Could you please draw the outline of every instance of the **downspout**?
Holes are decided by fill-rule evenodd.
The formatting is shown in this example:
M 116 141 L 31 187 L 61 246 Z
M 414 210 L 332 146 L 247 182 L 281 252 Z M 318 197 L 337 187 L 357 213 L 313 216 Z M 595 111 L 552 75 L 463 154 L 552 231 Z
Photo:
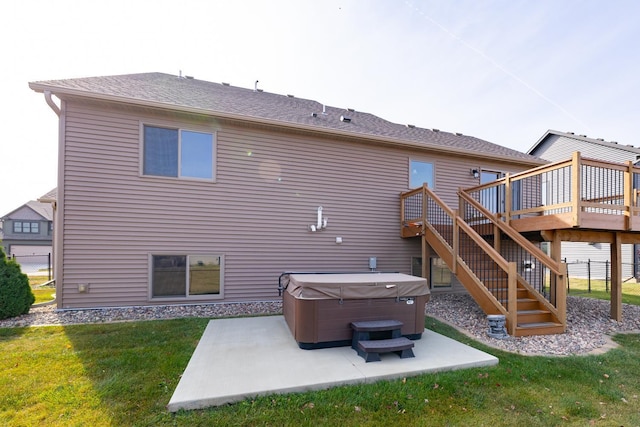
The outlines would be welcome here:
M 46 90 L 43 92 L 47 104 L 59 118 L 58 127 L 58 182 L 56 199 L 53 204 L 54 216 L 54 223 L 52 253 L 53 279 L 55 283 L 56 293 L 55 302 L 58 309 L 62 308 L 63 295 L 62 290 L 63 290 L 62 281 L 58 280 L 59 274 L 62 270 L 62 258 L 61 254 L 62 244 L 59 237 L 63 236 L 63 223 L 62 221 L 64 204 L 63 201 L 64 191 L 59 184 L 63 182 L 62 178 L 64 159 L 64 130 L 65 126 L 64 122 L 63 105 L 62 100 L 59 107 L 53 100 L 51 91 Z
M 57 116 L 60 117 L 61 113 L 61 110 L 59 106 L 53 101 L 51 92 L 49 91 L 44 91 L 44 93 L 45 99 L 47 103 Z

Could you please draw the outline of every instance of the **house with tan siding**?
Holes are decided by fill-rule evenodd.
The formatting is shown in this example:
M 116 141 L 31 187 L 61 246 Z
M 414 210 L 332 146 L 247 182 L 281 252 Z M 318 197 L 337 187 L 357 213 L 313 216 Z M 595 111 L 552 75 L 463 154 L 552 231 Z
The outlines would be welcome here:
M 278 300 L 278 276 L 285 271 L 337 272 L 368 271 L 374 257 L 376 271 L 431 275 L 432 292 L 453 292 L 464 290 L 433 251 L 424 268 L 421 240 L 401 237 L 400 194 L 426 183 L 446 202 L 457 206 L 459 188 L 479 185 L 481 179 L 511 174 L 545 164 L 541 159 L 470 136 L 387 121 L 374 115 L 348 108 L 333 107 L 308 99 L 159 73 L 139 74 L 33 82 L 29 84 L 59 117 L 59 169 L 54 242 L 57 304 L 60 309 L 98 307 Z

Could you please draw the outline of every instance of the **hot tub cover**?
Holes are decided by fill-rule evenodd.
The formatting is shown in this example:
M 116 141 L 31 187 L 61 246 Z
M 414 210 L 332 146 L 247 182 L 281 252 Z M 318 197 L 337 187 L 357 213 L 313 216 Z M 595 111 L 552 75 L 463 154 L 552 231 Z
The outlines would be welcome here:
M 419 277 L 398 273 L 342 273 L 320 274 L 298 274 L 292 273 L 289 277 L 288 292 L 297 299 L 351 299 L 415 297 L 429 294 L 428 284 L 426 279 Z

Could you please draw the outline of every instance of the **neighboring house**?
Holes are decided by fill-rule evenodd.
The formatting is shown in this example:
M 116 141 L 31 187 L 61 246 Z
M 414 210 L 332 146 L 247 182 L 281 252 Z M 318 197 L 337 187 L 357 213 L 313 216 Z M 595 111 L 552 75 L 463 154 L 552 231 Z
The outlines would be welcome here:
M 563 161 L 571 157 L 572 153 L 576 151 L 580 152 L 583 157 L 618 163 L 637 162 L 640 157 L 640 148 L 629 145 L 624 145 L 598 138 L 590 138 L 585 135 L 577 135 L 572 132 L 561 132 L 553 130 L 549 130 L 535 143 L 527 153 L 552 162 Z M 603 279 L 610 274 L 610 247 L 609 243 L 591 242 L 562 242 L 562 255 L 568 264 L 569 273 L 571 277 L 585 277 L 589 276 L 596 279 Z M 622 276 L 623 280 L 640 276 L 638 269 L 640 246 L 631 244 L 623 244 L 622 249 Z
M 57 301 L 59 308 L 69 308 L 274 300 L 278 299 L 278 278 L 283 271 L 333 272 L 378 270 L 421 274 L 421 240 L 401 238 L 400 194 L 425 182 L 447 203 L 457 204 L 457 188 L 478 185 L 481 178 L 525 170 L 546 163 L 538 158 L 470 136 L 392 123 L 370 114 L 346 108 L 329 107 L 315 101 L 159 73 L 31 82 L 30 87 L 41 94 L 60 119 L 59 174 L 55 236 Z M 433 291 L 454 291 L 462 289 L 437 259 L 431 259 Z
M 41 199 L 30 201 L 0 218 L 4 235 L 1 243 L 4 251 L 10 257 L 46 256 L 52 253 L 53 223 L 54 217 L 52 204 Z M 55 189 L 42 197 L 55 198 Z

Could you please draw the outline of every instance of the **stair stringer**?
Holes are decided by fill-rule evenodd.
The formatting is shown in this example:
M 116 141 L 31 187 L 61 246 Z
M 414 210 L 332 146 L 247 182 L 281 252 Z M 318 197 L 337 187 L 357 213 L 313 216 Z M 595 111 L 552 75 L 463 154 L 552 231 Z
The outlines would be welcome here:
M 445 263 L 448 267 L 456 276 L 458 280 L 486 314 L 500 314 L 508 316 L 508 312 L 504 307 L 477 277 L 465 262 L 459 259 L 459 257 L 453 254 L 453 250 L 432 227 L 428 222 L 425 227 L 424 238 L 429 245 Z

